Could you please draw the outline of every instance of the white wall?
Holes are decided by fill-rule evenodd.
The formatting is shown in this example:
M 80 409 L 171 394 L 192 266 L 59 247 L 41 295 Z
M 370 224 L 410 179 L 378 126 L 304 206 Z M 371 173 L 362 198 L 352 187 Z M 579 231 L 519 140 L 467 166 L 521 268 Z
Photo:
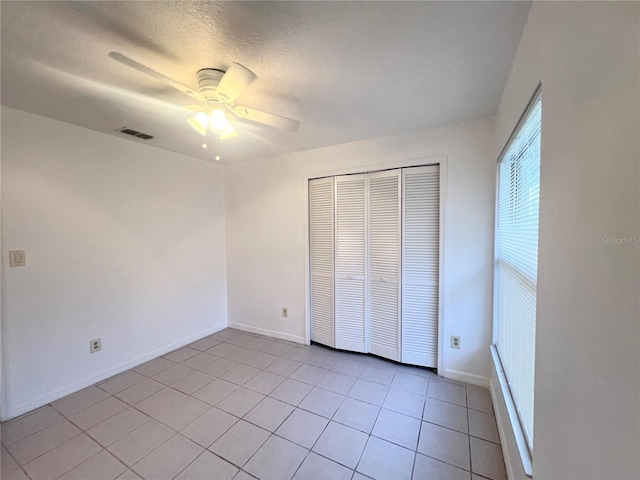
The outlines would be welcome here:
M 224 174 L 220 166 L 23 112 L 2 107 L 2 259 L 8 258 L 8 249 L 25 249 L 27 267 L 9 269 L 3 260 L 3 335 L 7 394 L 4 417 L 15 416 L 215 330 L 226 325 Z M 89 355 L 89 339 L 102 338 L 102 351 Z
M 640 478 L 639 326 L 640 322 L 640 245 L 603 243 L 603 237 L 638 237 L 640 233 L 639 163 L 640 111 L 640 3 L 610 3 L 539 2 L 533 5 L 497 116 L 497 151 L 501 149 L 538 82 L 542 81 L 542 140 L 535 409 L 533 467 L 534 478 L 593 479 Z M 515 479 L 524 476 L 510 433 L 505 443 Z M 498 401 L 498 414 L 506 421 L 504 406 Z
M 444 292 L 445 338 L 452 334 L 462 335 L 462 350 L 444 349 L 445 368 L 489 377 L 489 346 L 491 339 L 492 261 L 495 171 L 493 117 L 467 123 L 312 150 L 265 160 L 259 160 L 229 165 L 226 172 L 228 304 L 230 325 L 237 324 L 259 331 L 270 331 L 286 338 L 305 341 L 305 211 L 306 177 L 319 174 L 357 168 L 366 171 L 399 161 L 442 155 L 448 156 L 445 279 Z M 282 306 L 289 307 L 288 318 L 281 318 Z

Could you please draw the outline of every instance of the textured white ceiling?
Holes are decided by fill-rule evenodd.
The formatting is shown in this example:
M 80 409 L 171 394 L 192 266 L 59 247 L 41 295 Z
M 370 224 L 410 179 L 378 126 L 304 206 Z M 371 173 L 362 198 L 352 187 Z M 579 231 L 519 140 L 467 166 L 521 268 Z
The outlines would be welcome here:
M 5 105 L 137 141 L 114 130 L 124 126 L 156 136 L 148 144 L 210 161 L 216 152 L 226 161 L 259 158 L 380 136 L 440 124 L 450 123 L 495 113 L 529 12 L 530 2 L 168 2 L 106 1 L 39 2 L 1 1 L 1 102 Z M 195 103 L 189 97 L 108 58 L 109 51 L 120 52 L 196 90 L 195 72 L 204 67 L 225 68 L 231 62 L 242 63 L 259 77 L 236 102 L 301 120 L 300 130 L 293 135 L 246 122 L 239 137 L 218 142 L 217 149 L 201 149 L 202 138 L 184 122 L 191 112 L 179 107 Z

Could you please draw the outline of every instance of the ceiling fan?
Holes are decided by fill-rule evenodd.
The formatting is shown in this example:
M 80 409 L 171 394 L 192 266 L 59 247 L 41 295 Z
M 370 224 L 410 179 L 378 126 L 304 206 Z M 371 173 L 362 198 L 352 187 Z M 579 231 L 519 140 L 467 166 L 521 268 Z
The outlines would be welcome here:
M 128 57 L 117 52 L 110 52 L 109 57 L 131 68 L 154 78 L 182 92 L 201 103 L 189 108 L 198 112 L 187 120 L 188 124 L 201 135 L 206 136 L 208 130 L 218 135 L 221 140 L 231 138 L 238 134 L 227 115 L 229 113 L 236 117 L 272 127 L 284 131 L 292 133 L 298 130 L 300 122 L 290 118 L 235 104 L 236 100 L 257 77 L 252 71 L 237 63 L 232 63 L 226 71 L 214 68 L 207 68 L 199 70 L 196 75 L 199 87 L 196 91 Z M 202 148 L 206 148 L 205 142 Z

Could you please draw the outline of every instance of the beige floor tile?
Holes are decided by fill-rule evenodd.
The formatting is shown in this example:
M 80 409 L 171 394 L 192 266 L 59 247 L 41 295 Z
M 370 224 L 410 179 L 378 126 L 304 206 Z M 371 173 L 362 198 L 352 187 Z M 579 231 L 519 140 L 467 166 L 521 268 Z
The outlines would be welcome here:
M 238 418 L 214 407 L 213 407 L 184 428 L 181 432 L 181 434 L 201 445 L 206 448 L 208 447 L 219 438 L 238 421 Z
M 472 471 L 484 477 L 494 480 L 503 480 L 507 478 L 503 459 L 502 450 L 499 445 L 473 437 L 470 438 L 471 461 Z
M 270 372 L 262 371 L 245 383 L 244 387 L 267 396 L 270 393 L 285 380 L 285 377 Z
M 385 409 L 381 409 L 371 434 L 375 436 L 409 449 L 416 450 L 421 424 L 421 420 Z
M 152 480 L 171 480 L 201 454 L 204 450 L 204 448 L 184 437 L 178 434 L 169 439 L 169 440 L 154 450 L 133 466 L 133 470 L 144 478 Z
M 329 420 L 325 418 L 297 408 L 280 426 L 275 433 L 285 438 L 306 448 L 311 448 L 322 433 L 329 422 Z
M 347 467 L 353 469 L 355 468 L 359 460 L 368 438 L 366 434 L 351 428 L 331 421 L 311 450 Z
M 264 369 L 266 368 L 276 361 L 279 357 L 261 352 L 257 352 L 256 354 L 241 363 L 260 369 Z
M 192 396 L 211 405 L 214 405 L 225 398 L 239 388 L 238 386 L 220 379 L 217 379 L 193 393 Z
M 115 479 L 117 480 L 142 480 L 136 473 L 130 470 L 129 469 Z
M 369 434 L 372 429 L 380 411 L 380 407 L 358 400 L 347 397 L 341 405 L 333 417 L 334 421 L 351 427 Z
M 470 470 L 469 443 L 469 439 L 468 435 L 423 421 L 418 444 L 418 452 L 437 459 L 466 470 Z
M 63 475 L 59 480 L 113 480 L 128 469 L 118 460 L 108 452 L 103 450 L 77 466 Z
M 9 472 L 19 468 L 18 464 L 15 460 L 9 453 L 3 445 L 1 449 L 0 464 L 0 474 L 3 471 Z
M 467 390 L 468 408 L 480 411 L 487 413 L 494 414 L 491 397 L 489 390 L 485 388 L 473 385 L 467 385 L 466 390 Z
M 29 480 L 27 476 L 21 468 L 18 468 L 13 470 L 9 471 L 3 469 L 0 473 L 0 478 L 3 480 Z
M 137 410 L 130 407 L 90 429 L 87 432 L 92 438 L 105 447 L 110 445 L 145 423 L 151 419 L 148 416 Z
M 32 480 L 46 480 L 57 477 L 67 472 L 99 452 L 102 448 L 89 437 L 85 434 L 81 434 L 64 443 L 33 460 L 25 465 L 25 470 Z
M 303 364 L 294 372 L 290 376 L 291 379 L 295 380 L 315 386 L 326 374 L 328 370 L 323 368 L 307 364 Z
M 205 351 L 208 353 L 219 357 L 223 357 L 225 355 L 238 348 L 237 346 L 227 343 L 220 343 Z
M 104 400 L 73 415 L 69 418 L 73 423 L 83 430 L 87 430 L 122 411 L 126 409 L 129 405 L 114 397 L 109 397 Z
M 431 398 L 427 398 L 424 410 L 423 419 L 429 422 L 465 433 L 468 433 L 467 409 L 461 406 Z
M 94 386 L 91 386 L 86 388 L 65 397 L 52 403 L 52 407 L 65 416 L 68 417 L 103 400 L 109 396 L 109 394 L 102 390 Z
M 415 461 L 413 478 L 417 480 L 424 479 L 453 480 L 470 480 L 471 473 L 470 472 L 448 464 L 427 456 L 417 453 Z
M 245 415 L 259 403 L 266 396 L 241 387 L 234 391 L 228 396 L 216 404 L 216 407 L 234 415 L 238 417 L 242 417 Z
M 343 480 L 351 480 L 353 471 L 339 464 L 314 453 L 310 452 L 293 478 L 293 480 L 316 480 L 320 479 Z
M 156 417 L 156 419 L 175 430 L 178 431 L 182 429 L 211 408 L 210 405 L 191 397 L 186 397 Z
M 202 352 L 181 363 L 187 367 L 195 369 L 199 369 L 215 361 L 218 357 L 209 354 L 205 352 Z
M 260 373 L 260 370 L 250 366 L 242 364 L 238 364 L 238 365 L 224 374 L 219 377 L 226 381 L 239 385 L 244 385 L 248 381 L 259 373 Z
M 291 478 L 303 461 L 309 451 L 298 445 L 276 436 L 271 436 L 259 450 L 255 454 L 243 468 L 247 472 L 261 479 L 287 479 Z
M 187 398 L 185 394 L 169 387 L 167 387 L 146 398 L 135 405 L 135 407 L 148 415 L 154 417 L 158 415 L 185 398 Z
M 310 385 L 290 379 L 286 379 L 275 389 L 268 395 L 271 397 L 296 406 L 301 402 L 312 389 L 313 387 Z
M 362 379 L 358 379 L 350 390 L 348 396 L 359 400 L 379 406 L 382 406 L 386 397 L 389 387 L 385 385 Z
M 101 389 L 113 395 L 141 382 L 147 378 L 143 375 L 133 370 L 128 370 L 105 381 L 97 385 Z
M 238 363 L 227 359 L 222 358 L 218 358 L 218 359 L 199 369 L 201 371 L 215 377 L 219 377 L 221 376 L 238 365 Z
M 142 400 L 165 388 L 165 385 L 149 378 L 116 394 L 115 396 L 130 405 L 136 404 Z
M 438 381 L 431 379 L 429 383 L 427 396 L 433 398 L 466 407 L 466 390 L 464 386 L 457 385 L 443 381 Z
M 396 367 L 391 365 L 385 364 L 379 364 L 381 365 L 370 366 L 366 366 L 360 374 L 360 378 L 370 381 L 387 385 L 391 385 L 397 369 Z
M 163 357 L 173 362 L 180 363 L 194 356 L 201 351 L 186 346 L 179 349 L 173 351 L 167 354 L 163 355 Z
M 266 397 L 247 414 L 244 416 L 244 420 L 272 432 L 274 432 L 291 413 L 295 408 L 289 404 L 267 397 Z
M 46 452 L 64 443 L 68 440 L 82 432 L 79 429 L 66 420 L 63 420 L 6 447 L 8 450 L 22 466 Z
M 162 357 L 157 357 L 134 368 L 134 372 L 135 371 L 142 374 L 148 377 L 151 377 L 169 368 L 176 364 Z
M 265 370 L 272 373 L 287 377 L 297 370 L 303 363 L 297 361 L 284 358 L 280 358 L 267 367 Z
M 207 451 L 202 454 L 177 476 L 175 480 L 195 480 L 213 478 L 217 480 L 230 480 L 238 473 L 239 469 L 217 456 Z
M 427 377 L 415 375 L 403 372 L 396 372 L 391 385 L 395 388 L 397 388 L 421 395 L 426 395 L 429 381 Z
M 177 364 L 152 377 L 155 380 L 168 386 L 169 386 L 176 382 L 182 378 L 194 372 L 195 370 L 180 364 Z
M 470 409 L 468 410 L 469 423 L 469 434 L 473 436 L 478 437 L 491 442 L 500 443 L 495 416 L 490 414 Z
M 109 451 L 117 457 L 128 466 L 132 466 L 141 459 L 174 435 L 174 432 L 166 426 L 154 420 L 149 421 L 123 437 L 108 447 Z
M 240 347 L 224 355 L 224 358 L 237 362 L 241 363 L 257 354 L 259 352 L 245 348 Z
M 208 449 L 237 466 L 243 466 L 263 444 L 271 434 L 269 432 L 242 420 L 240 420 L 215 442 Z
M 333 371 L 329 371 L 320 381 L 317 386 L 330 391 L 344 395 L 346 395 L 358 378 L 352 376 Z
M 191 349 L 192 348 L 196 349 L 200 351 L 205 351 L 211 348 L 220 343 L 220 341 L 207 337 L 201 339 L 188 345 Z
M 331 419 L 346 397 L 336 393 L 316 387 L 307 395 L 299 405 L 300 408 Z
M 413 450 L 407 449 L 372 436 L 369 439 L 357 467 L 358 471 L 376 480 L 386 480 L 390 479 L 399 480 L 409 480 L 411 479 L 415 454 Z
M 361 360 L 360 356 L 353 355 L 343 357 L 339 360 L 336 363 L 332 368 L 333 371 L 357 377 L 361 374 L 365 367 L 365 363 Z
M 64 419 L 61 415 L 49 405 L 30 414 L 25 415 L 2 425 L 2 443 L 6 445 L 10 445 L 44 429 Z
M 425 402 L 425 397 L 417 394 L 391 387 L 385 399 L 383 406 L 384 408 L 417 418 L 421 418 L 423 413 Z

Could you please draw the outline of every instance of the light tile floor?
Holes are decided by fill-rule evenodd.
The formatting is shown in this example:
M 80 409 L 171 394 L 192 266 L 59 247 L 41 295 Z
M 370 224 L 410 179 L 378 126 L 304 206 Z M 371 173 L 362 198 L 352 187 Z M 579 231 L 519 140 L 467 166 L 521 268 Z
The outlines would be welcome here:
M 304 346 L 247 333 L 226 329 L 15 419 L 2 425 L 1 479 L 150 480 L 260 479 L 264 480 L 341 479 L 506 479 L 506 475 L 489 390 L 444 379 L 426 369 L 404 366 L 370 356 L 336 351 L 319 346 Z

